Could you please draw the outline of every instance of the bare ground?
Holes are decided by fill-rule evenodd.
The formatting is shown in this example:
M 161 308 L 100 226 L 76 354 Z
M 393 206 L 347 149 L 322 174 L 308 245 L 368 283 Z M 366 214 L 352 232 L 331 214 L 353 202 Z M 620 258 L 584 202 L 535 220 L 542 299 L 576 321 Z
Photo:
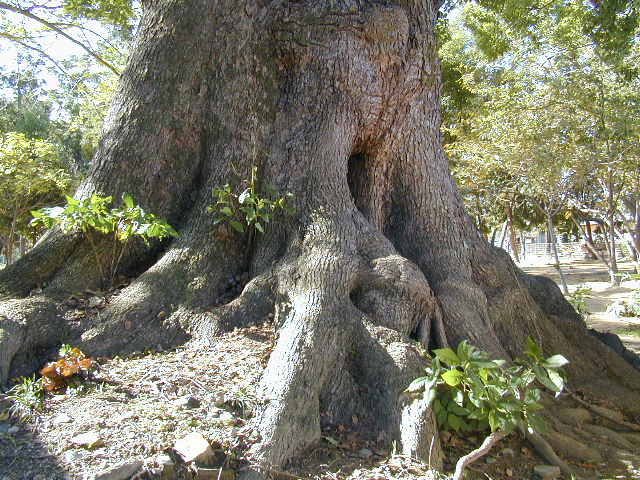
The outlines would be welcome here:
M 99 359 L 100 367 L 93 380 L 84 382 L 61 394 L 48 396 L 44 407 L 25 422 L 6 415 L 11 402 L 0 395 L 0 480 L 85 480 L 122 463 L 140 460 L 149 472 L 159 467 L 158 457 L 189 432 L 198 432 L 223 451 L 223 464 L 232 477 L 201 477 L 231 479 L 246 466 L 241 454 L 253 439 L 247 426 L 255 401 L 254 391 L 275 341 L 273 329 L 269 323 L 223 335 L 211 346 L 191 345 L 165 352 L 151 352 L 128 358 Z M 440 479 L 425 464 L 395 454 L 394 446 L 361 440 L 355 432 L 358 419 L 353 417 L 351 424 L 324 431 L 322 441 L 289 467 L 287 474 L 273 473 L 273 478 L 331 480 Z M 595 263 L 582 263 L 565 266 L 572 287 L 582 284 L 594 288 L 589 323 L 599 328 L 623 333 L 639 319 L 617 319 L 606 312 L 607 301 L 623 298 L 637 285 L 625 281 L 620 288 L 610 289 L 606 284 L 606 272 Z M 502 441 L 488 456 L 474 465 L 467 478 L 497 480 L 530 479 L 535 465 L 546 463 L 516 434 Z M 590 463 L 572 462 L 571 466 L 585 479 L 640 479 L 640 461 L 635 454 L 627 459 L 613 443 L 605 461 Z M 457 436 L 443 431 L 441 439 L 447 455 L 446 469 L 451 472 L 458 457 L 475 448 L 483 439 L 477 435 Z M 75 436 L 93 432 L 99 440 L 91 447 L 74 444 Z M 553 267 L 530 267 L 526 271 L 555 277 Z M 625 433 L 636 449 L 640 452 L 640 433 Z M 561 406 L 575 408 L 581 406 L 568 396 L 559 400 Z M 623 335 L 628 346 L 638 348 L 638 337 Z M 598 404 L 615 410 L 615 399 L 601 399 Z M 612 426 L 595 417 L 591 423 Z

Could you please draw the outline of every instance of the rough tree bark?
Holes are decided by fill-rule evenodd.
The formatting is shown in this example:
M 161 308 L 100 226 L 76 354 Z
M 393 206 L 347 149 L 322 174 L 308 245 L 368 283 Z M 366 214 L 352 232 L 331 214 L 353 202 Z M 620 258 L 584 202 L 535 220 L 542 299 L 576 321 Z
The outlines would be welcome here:
M 372 438 L 399 442 L 404 453 L 440 462 L 441 454 L 432 415 L 424 402 L 403 400 L 402 391 L 424 366 L 416 344 L 434 347 L 467 340 L 501 358 L 517 356 L 530 335 L 549 352 L 561 352 L 573 361 L 569 369 L 572 385 L 618 397 L 620 405 L 637 412 L 640 374 L 592 336 L 552 282 L 521 273 L 506 254 L 489 246 L 466 215 L 441 146 L 439 97 L 440 79 L 435 36 L 436 1 L 285 0 L 161 0 L 146 4 L 135 47 L 111 109 L 91 174 L 76 195 L 132 193 L 144 207 L 162 216 L 179 229 L 181 236 L 152 250 L 134 249 L 122 261 L 122 272 L 137 276 L 100 314 L 100 323 L 86 332 L 66 321 L 60 298 L 100 282 L 89 249 L 80 236 L 50 232 L 34 249 L 0 275 L 0 380 L 19 369 L 36 347 L 71 341 L 97 356 L 213 339 L 219 332 L 262 321 L 274 312 L 279 338 L 260 385 L 262 402 L 252 425 L 260 439 L 248 453 L 258 466 L 279 467 L 319 439 L 322 423 L 350 423 L 353 415 L 361 419 L 356 428 Z M 282 217 L 249 245 L 247 237 L 222 227 L 214 228 L 205 207 L 212 202 L 212 188 L 247 177 L 256 165 L 261 181 L 294 195 L 295 215 Z M 247 272 L 250 278 L 239 297 L 228 299 L 227 278 Z

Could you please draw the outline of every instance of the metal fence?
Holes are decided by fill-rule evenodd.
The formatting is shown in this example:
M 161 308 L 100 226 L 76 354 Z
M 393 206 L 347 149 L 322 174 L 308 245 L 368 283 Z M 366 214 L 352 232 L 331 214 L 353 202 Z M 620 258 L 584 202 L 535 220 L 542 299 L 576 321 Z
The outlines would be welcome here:
M 527 243 L 523 246 L 521 246 L 518 253 L 521 259 L 533 258 L 553 258 L 553 245 L 550 243 Z M 558 255 L 564 259 L 583 259 L 590 253 L 583 242 L 557 242 Z M 616 258 L 623 259 L 632 257 L 631 252 L 628 245 L 624 243 L 616 244 Z M 603 253 L 605 257 L 609 254 L 605 251 Z M 509 253 L 513 255 L 512 251 L 509 248 Z

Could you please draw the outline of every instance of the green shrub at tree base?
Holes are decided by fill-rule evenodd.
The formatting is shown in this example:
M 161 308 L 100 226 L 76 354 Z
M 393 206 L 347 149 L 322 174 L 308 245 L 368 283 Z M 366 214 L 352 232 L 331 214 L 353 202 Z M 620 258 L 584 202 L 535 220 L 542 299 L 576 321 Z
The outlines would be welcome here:
M 148 247 L 152 239 L 161 240 L 170 236 L 175 237 L 179 236 L 176 230 L 164 220 L 151 213 L 147 212 L 139 205 L 135 201 L 131 195 L 125 193 L 122 197 L 123 204 L 122 208 L 109 208 L 113 200 L 111 196 L 105 197 L 94 194 L 90 197 L 82 199 L 76 199 L 66 196 L 67 204 L 63 207 L 52 207 L 31 212 L 34 218 L 31 223 L 36 226 L 41 225 L 47 228 L 57 226 L 64 232 L 80 231 L 84 234 L 92 248 L 97 266 L 105 283 L 111 283 L 115 277 L 120 262 L 132 238 L 140 238 Z M 99 250 L 98 243 L 100 235 L 108 237 L 111 244 L 111 255 L 104 255 Z
M 491 430 L 483 445 L 487 452 L 495 442 L 517 429 L 532 432 L 543 432 L 546 426 L 538 411 L 544 407 L 540 402 L 542 392 L 540 387 L 546 388 L 558 394 L 563 390 L 565 382 L 559 369 L 569 363 L 561 354 L 545 358 L 541 349 L 530 337 L 527 341 L 524 358 L 515 360 L 510 364 L 503 360 L 493 360 L 484 352 L 464 341 L 460 343 L 455 351 L 449 348 L 433 350 L 435 356 L 425 375 L 414 380 L 406 390 L 410 395 L 422 395 L 431 404 L 440 428 L 457 432 L 484 431 Z M 465 466 L 463 458 L 455 473 L 460 476 Z

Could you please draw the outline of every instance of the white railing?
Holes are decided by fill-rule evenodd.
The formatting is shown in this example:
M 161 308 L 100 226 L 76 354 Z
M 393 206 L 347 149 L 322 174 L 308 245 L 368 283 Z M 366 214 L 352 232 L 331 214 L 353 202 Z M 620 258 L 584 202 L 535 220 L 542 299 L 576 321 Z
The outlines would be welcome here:
M 526 243 L 524 247 L 520 247 L 519 252 L 520 258 L 523 259 L 534 257 L 542 258 L 547 257 L 553 258 L 553 247 L 551 243 Z M 583 259 L 589 252 L 583 242 L 557 242 L 558 255 L 562 258 L 566 258 Z M 623 259 L 628 259 L 632 257 L 629 247 L 626 243 L 620 243 L 616 245 L 616 258 Z M 605 257 L 608 256 L 607 251 L 602 252 Z M 512 251 L 507 247 L 508 252 L 513 256 Z

